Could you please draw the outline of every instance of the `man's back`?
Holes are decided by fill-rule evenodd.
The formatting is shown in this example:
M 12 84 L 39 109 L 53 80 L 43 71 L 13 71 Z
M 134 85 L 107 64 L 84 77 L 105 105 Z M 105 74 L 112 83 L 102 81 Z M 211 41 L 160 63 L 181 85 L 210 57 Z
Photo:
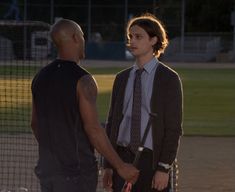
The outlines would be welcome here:
M 39 161 L 35 172 L 39 176 L 41 189 L 44 192 L 68 192 L 78 192 L 78 188 L 80 192 L 95 191 L 97 183 L 97 165 L 95 160 L 93 146 L 107 159 L 117 171 L 122 178 L 130 182 L 136 182 L 139 171 L 132 165 L 124 163 L 113 149 L 104 130 L 100 125 L 96 107 L 97 89 L 97 85 L 93 77 L 87 72 L 77 65 L 85 55 L 85 43 L 83 31 L 79 25 L 74 21 L 66 19 L 61 19 L 51 27 L 50 36 L 57 49 L 60 60 L 55 61 L 40 71 L 33 80 L 32 87 L 33 100 L 32 101 L 32 110 L 31 125 L 33 133 L 39 144 Z
M 94 167 L 95 161 L 93 150 L 84 131 L 79 110 L 79 105 L 77 101 L 76 90 L 77 83 L 80 78 L 88 73 L 76 64 L 75 62 L 62 60 L 56 60 L 41 70 L 35 77 L 32 84 L 32 89 L 34 102 L 37 114 L 39 151 L 39 162 L 38 167 L 39 175 L 52 175 L 57 174 L 70 175 L 74 175 L 78 174 L 80 169 L 84 168 L 88 169 Z

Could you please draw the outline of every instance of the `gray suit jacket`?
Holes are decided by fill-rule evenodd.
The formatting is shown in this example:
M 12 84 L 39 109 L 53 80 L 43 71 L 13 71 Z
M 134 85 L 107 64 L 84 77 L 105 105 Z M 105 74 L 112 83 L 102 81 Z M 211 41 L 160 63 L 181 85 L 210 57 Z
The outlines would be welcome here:
M 156 113 L 157 117 L 153 119 L 152 124 L 153 152 L 153 169 L 162 169 L 158 166 L 158 162 L 166 163 L 171 165 L 174 161 L 176 157 L 179 145 L 180 137 L 182 134 L 182 111 L 183 107 L 182 98 L 182 87 L 180 79 L 177 73 L 160 62 L 158 68 L 156 69 L 151 100 L 151 112 Z M 115 150 L 117 146 L 116 144 L 119 128 L 121 122 L 123 117 L 122 110 L 123 112 L 123 105 L 125 92 L 125 88 L 128 80 L 129 74 L 132 68 L 127 69 L 117 74 L 114 82 L 112 95 L 111 102 L 108 119 L 106 125 L 106 131 L 109 138 Z M 111 167 L 107 161 L 104 161 L 104 167 Z

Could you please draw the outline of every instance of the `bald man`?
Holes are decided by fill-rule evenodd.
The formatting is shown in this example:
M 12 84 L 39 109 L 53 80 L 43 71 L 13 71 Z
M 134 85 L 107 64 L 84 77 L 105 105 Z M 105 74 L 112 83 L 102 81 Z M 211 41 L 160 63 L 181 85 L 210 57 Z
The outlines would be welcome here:
M 95 81 L 91 75 L 86 70 L 79 66 L 80 60 L 84 58 L 84 39 L 82 30 L 78 24 L 70 20 L 62 19 L 53 25 L 50 32 L 51 38 L 58 50 L 58 58 L 39 71 L 34 78 L 32 82 L 32 119 L 31 126 L 34 134 L 39 144 L 39 158 L 38 163 L 35 169 L 35 173 L 39 177 L 42 192 L 95 192 L 97 184 L 97 166 L 96 159 L 94 155 L 94 148 L 103 155 L 114 167 L 122 178 L 133 183 L 137 180 L 139 171 L 131 165 L 124 163 L 113 149 L 103 129 L 100 125 L 96 108 L 97 86 Z

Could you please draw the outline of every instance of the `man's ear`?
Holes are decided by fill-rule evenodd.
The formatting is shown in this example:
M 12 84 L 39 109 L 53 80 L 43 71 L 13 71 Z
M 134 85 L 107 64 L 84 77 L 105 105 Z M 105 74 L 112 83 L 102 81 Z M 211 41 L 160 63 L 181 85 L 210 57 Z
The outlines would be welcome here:
M 73 41 L 76 43 L 79 43 L 79 38 L 77 33 L 74 33 L 72 37 L 73 37 Z
M 153 46 L 154 45 L 156 44 L 158 40 L 157 36 L 155 36 L 151 38 L 151 42 Z

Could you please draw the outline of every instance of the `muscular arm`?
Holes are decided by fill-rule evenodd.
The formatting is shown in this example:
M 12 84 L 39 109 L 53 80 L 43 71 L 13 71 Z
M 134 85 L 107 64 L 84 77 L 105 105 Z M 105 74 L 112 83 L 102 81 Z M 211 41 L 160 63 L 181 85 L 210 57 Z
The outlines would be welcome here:
M 77 86 L 77 94 L 79 102 L 80 111 L 84 125 L 85 130 L 89 138 L 89 139 L 92 144 L 97 150 L 100 153 L 111 163 L 114 168 L 119 169 L 120 167 L 123 163 L 119 156 L 117 154 L 112 147 L 106 134 L 104 130 L 100 125 L 98 118 L 98 116 L 96 106 L 97 88 L 96 84 L 94 80 L 90 75 L 85 75 L 87 76 L 84 76 L 78 81 Z
M 33 99 L 32 101 L 32 108 L 31 123 L 31 127 L 34 135 L 38 142 L 38 133 L 37 122 L 37 118 L 35 106 Z

